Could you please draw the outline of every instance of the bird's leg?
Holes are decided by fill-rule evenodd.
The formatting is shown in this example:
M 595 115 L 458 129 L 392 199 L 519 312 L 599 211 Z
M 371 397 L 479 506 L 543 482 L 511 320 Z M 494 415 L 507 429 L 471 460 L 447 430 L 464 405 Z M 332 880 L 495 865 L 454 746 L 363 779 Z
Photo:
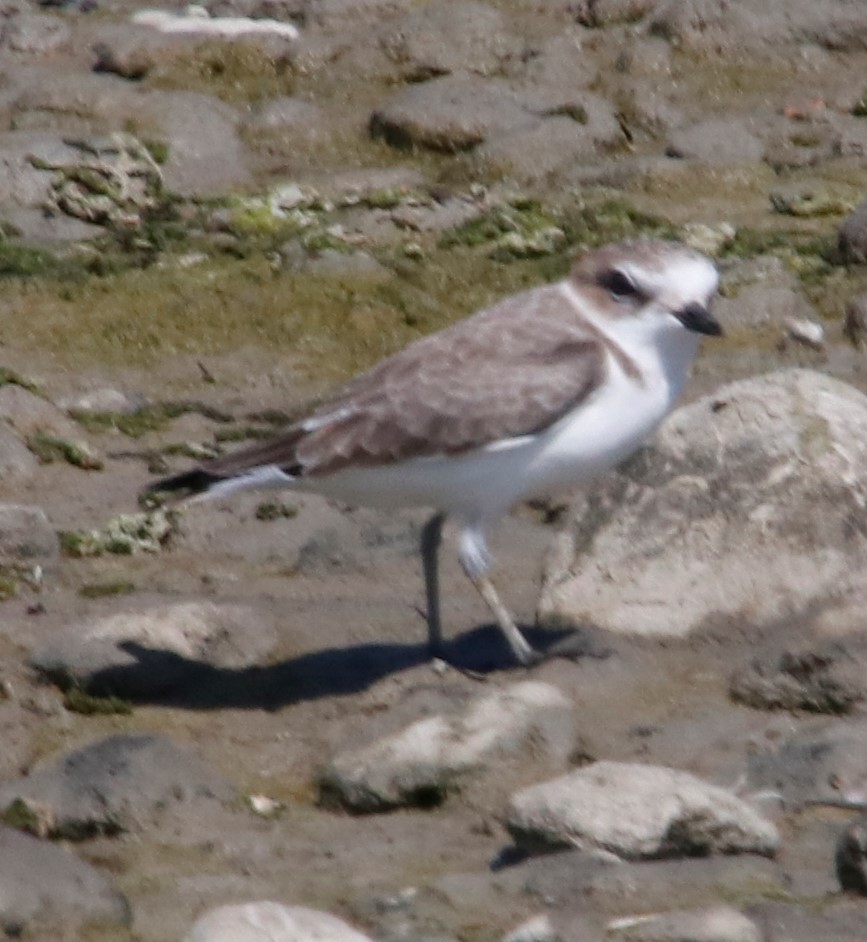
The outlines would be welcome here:
M 460 539 L 459 559 L 465 573 L 489 607 L 516 660 L 523 666 L 529 666 L 541 660 L 541 656 L 529 643 L 518 628 L 513 618 L 500 599 L 486 572 L 490 565 L 490 558 L 482 531 L 478 528 L 468 527 L 462 531 Z
M 429 646 L 432 656 L 442 657 L 443 643 L 440 610 L 438 566 L 438 552 L 441 541 L 442 530 L 447 515 L 437 512 L 425 525 L 422 531 L 420 545 L 425 585 Z

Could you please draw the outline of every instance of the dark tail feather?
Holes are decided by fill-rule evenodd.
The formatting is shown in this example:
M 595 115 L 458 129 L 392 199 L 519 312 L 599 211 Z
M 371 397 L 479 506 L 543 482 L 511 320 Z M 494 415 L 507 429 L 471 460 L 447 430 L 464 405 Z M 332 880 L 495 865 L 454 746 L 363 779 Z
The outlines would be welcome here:
M 180 500 L 206 492 L 214 485 L 226 479 L 223 475 L 215 474 L 200 468 L 195 468 L 188 471 L 158 480 L 148 485 L 145 489 L 142 496 L 146 499 L 158 495 L 167 495 L 176 500 Z

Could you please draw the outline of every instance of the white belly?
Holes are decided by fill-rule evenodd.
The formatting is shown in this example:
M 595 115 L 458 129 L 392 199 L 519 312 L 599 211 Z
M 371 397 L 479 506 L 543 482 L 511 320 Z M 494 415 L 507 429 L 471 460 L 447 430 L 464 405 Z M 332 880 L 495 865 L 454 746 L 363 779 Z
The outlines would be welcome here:
M 352 503 L 389 507 L 412 505 L 431 506 L 470 522 L 495 518 L 523 498 L 577 486 L 608 470 L 631 454 L 657 427 L 671 407 L 671 389 L 659 378 L 645 376 L 643 385 L 614 367 L 609 371 L 608 381 L 585 403 L 540 434 L 512 439 L 455 456 L 437 456 L 408 460 L 393 465 L 345 470 L 326 477 L 297 482 L 300 486 Z

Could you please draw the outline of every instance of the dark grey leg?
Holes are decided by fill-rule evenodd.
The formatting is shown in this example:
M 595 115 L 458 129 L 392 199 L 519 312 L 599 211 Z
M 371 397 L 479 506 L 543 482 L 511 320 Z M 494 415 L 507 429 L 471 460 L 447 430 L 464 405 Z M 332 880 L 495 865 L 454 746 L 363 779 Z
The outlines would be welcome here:
M 442 530 L 447 515 L 437 512 L 425 525 L 422 531 L 420 546 L 425 584 L 429 646 L 432 656 L 441 657 L 443 652 L 443 641 L 440 610 L 438 567 L 438 552 L 441 542 Z

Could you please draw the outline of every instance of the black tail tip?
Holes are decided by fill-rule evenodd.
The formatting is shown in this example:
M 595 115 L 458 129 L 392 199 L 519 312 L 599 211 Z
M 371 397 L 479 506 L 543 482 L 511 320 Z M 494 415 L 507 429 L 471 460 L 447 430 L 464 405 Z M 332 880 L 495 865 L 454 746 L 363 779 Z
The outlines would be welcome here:
M 208 472 L 200 468 L 195 468 L 185 472 L 155 481 L 147 486 L 140 495 L 140 501 L 145 506 L 160 506 L 168 500 L 173 502 L 185 499 L 205 492 L 216 483 L 221 480 L 220 476 Z

